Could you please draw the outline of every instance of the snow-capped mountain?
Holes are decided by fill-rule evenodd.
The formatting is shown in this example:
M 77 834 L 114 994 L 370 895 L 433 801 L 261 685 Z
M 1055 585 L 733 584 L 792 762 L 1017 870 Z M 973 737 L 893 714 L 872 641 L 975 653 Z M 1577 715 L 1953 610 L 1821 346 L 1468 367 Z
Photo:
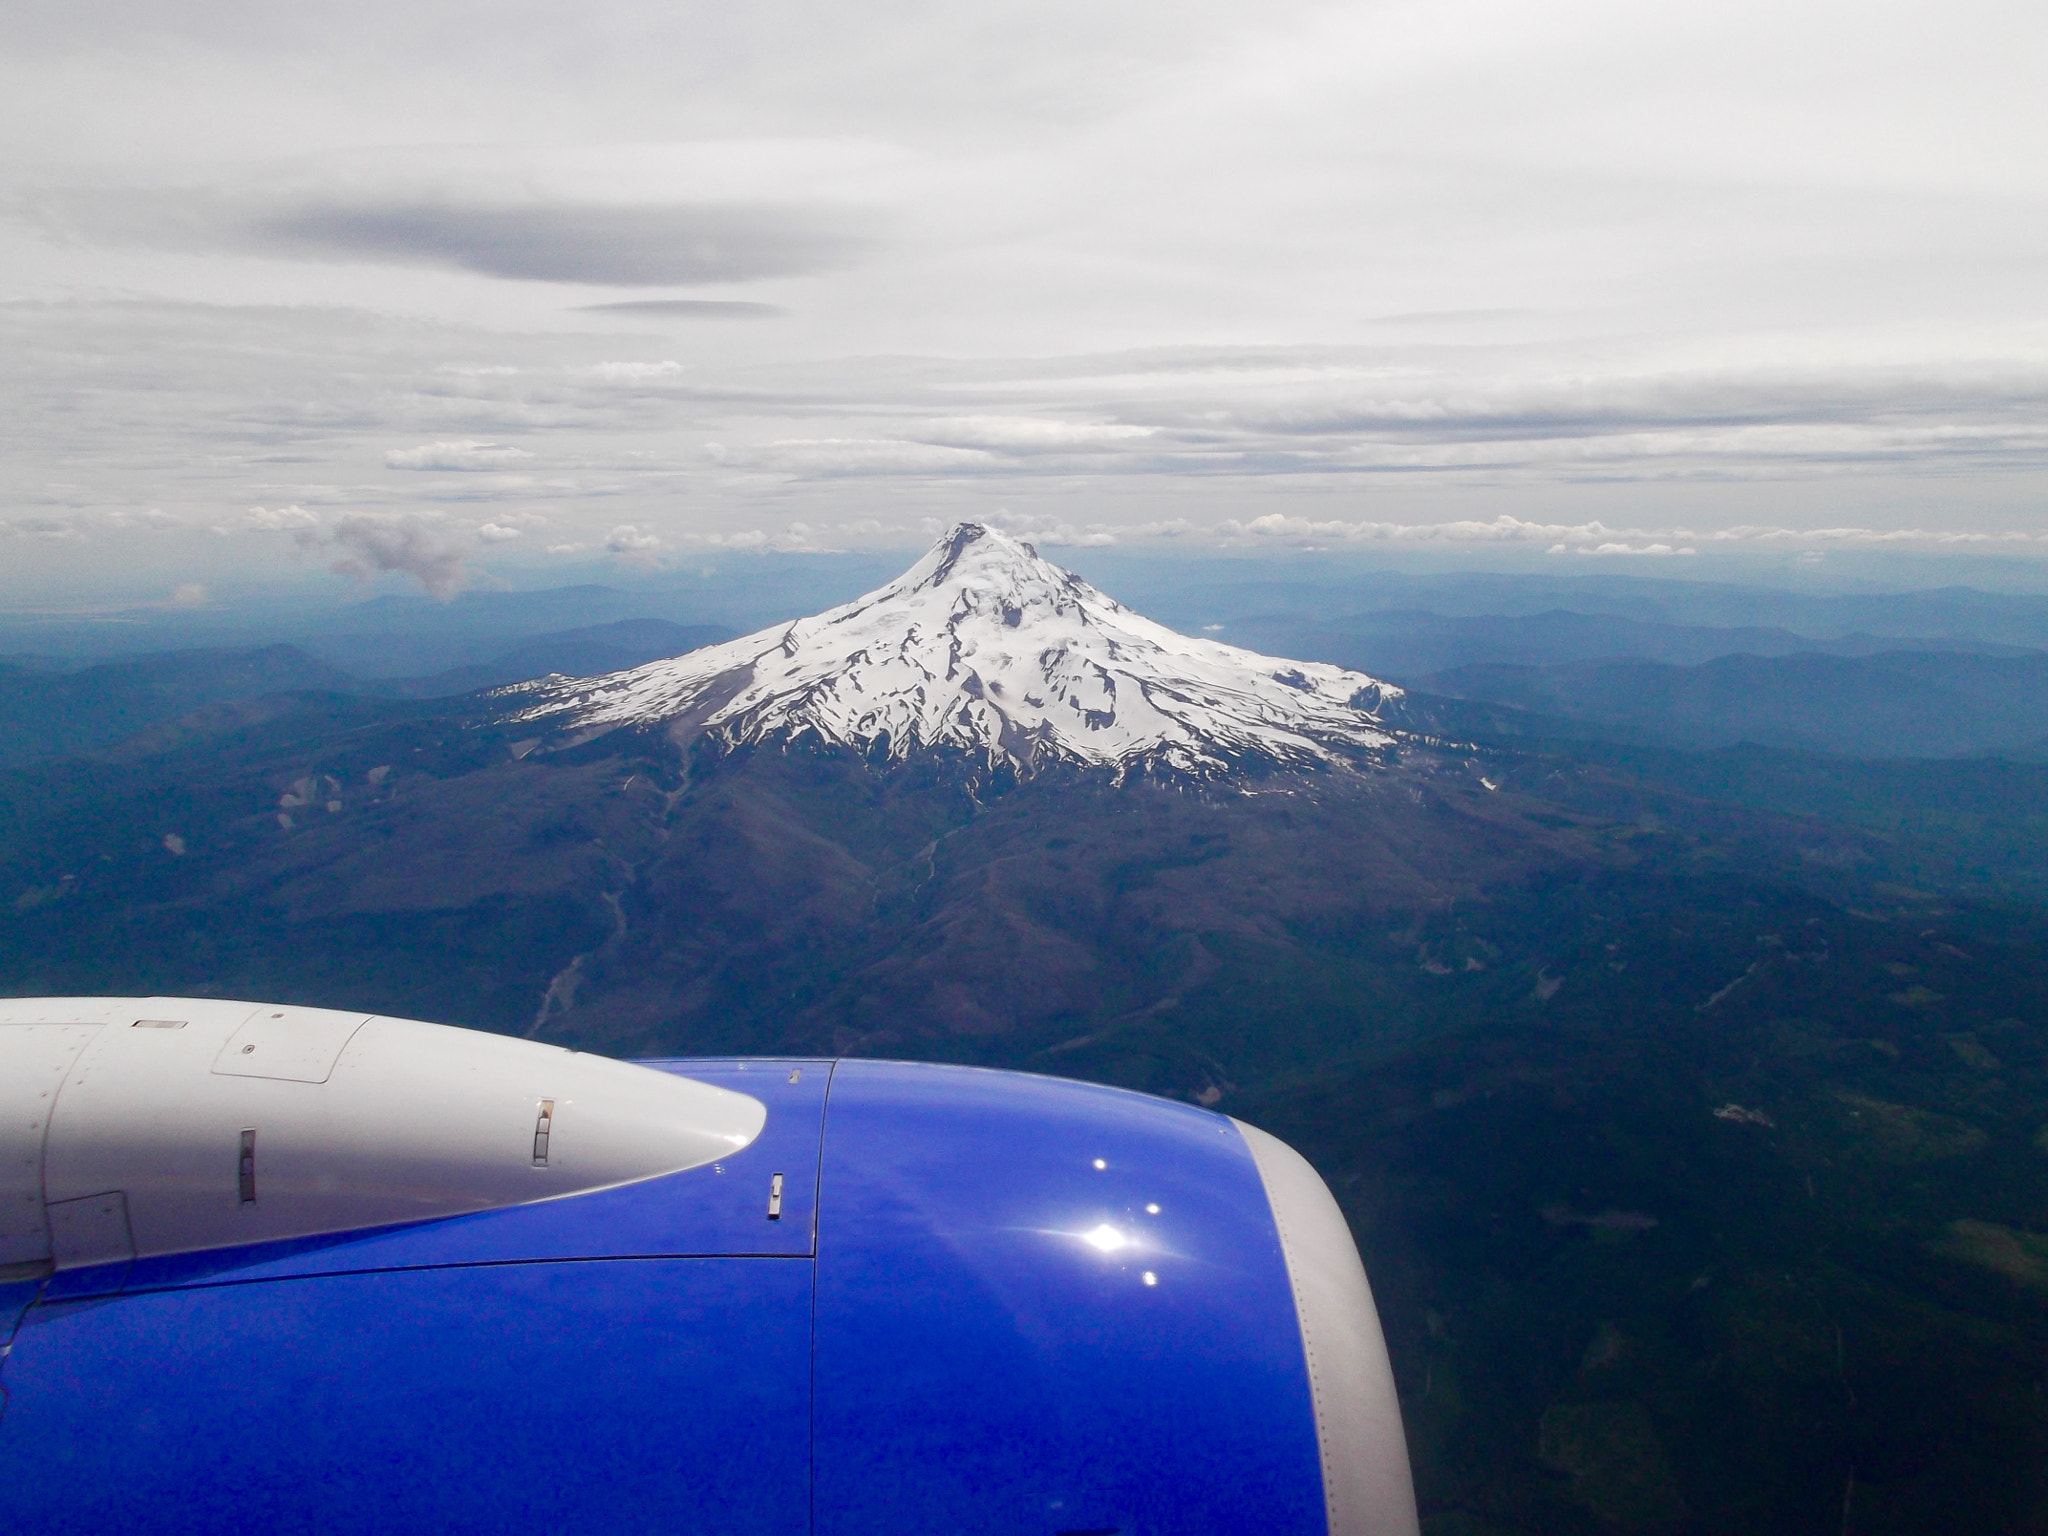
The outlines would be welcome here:
M 901 577 L 844 606 L 683 655 L 595 679 L 544 678 L 503 692 L 512 720 L 548 723 L 584 736 L 623 726 L 669 724 L 681 736 L 701 731 L 734 745 L 811 736 L 899 760 L 920 749 L 950 748 L 1027 772 L 1060 761 L 1127 772 L 1140 767 L 1207 777 L 1250 759 L 1281 765 L 1355 760 L 1393 742 L 1375 710 L 1402 690 L 1360 673 L 1325 664 L 1291 662 L 1180 634 L 1135 614 L 1019 541 L 979 524 L 956 525 Z

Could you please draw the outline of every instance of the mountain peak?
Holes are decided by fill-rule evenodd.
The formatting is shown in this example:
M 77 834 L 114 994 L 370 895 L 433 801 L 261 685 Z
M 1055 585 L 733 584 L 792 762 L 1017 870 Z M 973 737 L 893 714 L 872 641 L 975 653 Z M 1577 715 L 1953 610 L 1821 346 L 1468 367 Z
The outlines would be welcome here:
M 1040 557 L 1034 546 L 979 523 L 964 521 L 955 525 L 893 585 L 935 586 L 953 578 L 955 574 L 1002 575 L 1025 580 L 1063 580 L 1067 574 Z
M 1291 766 L 1349 760 L 1392 744 L 1375 710 L 1401 690 L 1329 664 L 1289 662 L 1178 633 L 1133 613 L 1021 541 L 979 523 L 951 527 L 904 575 L 851 603 L 735 640 L 597 679 L 547 678 L 503 692 L 514 720 L 558 723 L 583 735 L 626 726 L 666 724 L 677 738 L 705 734 L 731 745 L 809 737 L 899 761 L 920 750 L 949 749 L 1028 772 L 1056 762 L 1216 778 L 1249 761 Z
M 905 598 L 920 592 L 950 591 L 974 608 L 993 603 L 1000 609 L 1006 597 L 1028 599 L 1090 588 L 1078 578 L 1043 558 L 1032 545 L 977 522 L 960 522 L 950 529 L 902 575 L 856 602 L 866 604 Z

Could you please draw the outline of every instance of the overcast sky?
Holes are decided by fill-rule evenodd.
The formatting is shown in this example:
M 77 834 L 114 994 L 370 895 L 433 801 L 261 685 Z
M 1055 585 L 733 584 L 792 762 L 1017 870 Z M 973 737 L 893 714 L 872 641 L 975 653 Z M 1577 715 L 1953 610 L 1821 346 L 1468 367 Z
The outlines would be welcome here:
M 1674 573 L 1725 550 L 1954 549 L 2048 559 L 2048 6 L 1995 1 L 1439 0 L 1431 4 L 1088 0 L 460 3 L 450 0 L 21 3 L 0 11 L 0 431 L 5 457 L 0 601 L 16 606 L 120 591 L 199 601 L 237 580 L 307 570 L 402 571 L 446 591 L 479 562 L 685 561 L 717 548 L 901 546 L 955 516 L 986 516 L 1052 544 L 1522 548 L 1564 570 L 1614 561 Z

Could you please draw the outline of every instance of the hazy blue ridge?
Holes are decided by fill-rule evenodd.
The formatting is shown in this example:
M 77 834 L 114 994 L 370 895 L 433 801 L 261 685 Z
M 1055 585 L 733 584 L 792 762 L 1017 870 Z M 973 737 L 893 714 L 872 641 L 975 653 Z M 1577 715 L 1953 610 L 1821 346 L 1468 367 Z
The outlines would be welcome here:
M 282 644 L 247 650 L 212 649 L 158 653 L 65 671 L 34 665 L 0 663 L 0 766 L 15 766 L 133 743 L 135 750 L 158 750 L 193 736 L 257 724 L 291 710 L 287 696 L 298 694 L 357 694 L 394 699 L 430 699 L 454 696 L 552 673 L 584 676 L 619 670 L 727 638 L 722 626 L 681 626 L 657 619 L 633 619 L 529 638 L 483 662 L 426 676 L 365 681 L 297 647 Z
M 364 691 L 383 696 L 421 698 L 449 696 L 556 673 L 579 677 L 595 676 L 634 667 L 656 659 L 678 655 L 731 637 L 731 630 L 719 625 L 681 625 L 663 619 L 636 618 L 532 637 L 484 661 L 421 677 L 379 678 L 363 684 Z
M 1541 667 L 1491 663 L 1456 668 L 1421 681 L 1427 691 L 1571 722 L 1578 733 L 1641 743 L 1703 749 L 1746 743 L 1863 757 L 1949 757 L 2033 751 L 2048 732 L 2048 655 L 1983 656 L 1965 653 L 1900 651 L 1870 656 L 1724 656 L 1691 668 L 1640 660 L 1579 661 Z
M 1404 683 L 1428 685 L 1430 677 L 1473 664 L 1502 663 L 1528 666 L 1629 659 L 1693 666 L 1735 655 L 1778 656 L 1808 653 L 1855 657 L 1903 650 L 1976 652 L 1997 655 L 2036 654 L 1997 642 L 1972 639 L 1897 639 L 1863 633 L 1819 638 L 1784 629 L 1682 625 L 1558 610 L 1529 615 L 1448 616 L 1421 610 L 1389 610 L 1311 625 L 1288 617 L 1254 617 L 1218 631 L 1235 643 L 1275 655 L 1332 662 Z
M 1562 612 L 1647 627 L 1780 632 L 1823 644 L 1867 636 L 1875 640 L 2048 649 L 2048 596 L 1956 586 L 1899 591 L 1834 592 L 1609 574 L 1574 577 L 1472 572 L 1423 575 L 1386 570 L 1334 578 L 1324 563 L 1305 559 L 1247 573 L 1244 563 L 1123 557 L 1113 551 L 1074 551 L 1070 563 L 1132 607 L 1185 630 L 1222 623 L 1221 638 L 1250 644 L 1230 631 L 1236 625 L 1385 630 L 1389 615 L 1428 614 L 1444 621 L 1526 620 Z M 1607 654 L 1638 654 L 1628 646 Z
M 202 650 L 171 653 L 97 665 L 78 672 L 54 672 L 14 666 L 0 667 L 0 764 L 11 765 L 84 752 L 116 742 L 160 721 L 216 705 L 282 692 L 302 690 L 351 691 L 355 683 L 348 675 L 292 646 L 276 645 L 245 651 Z

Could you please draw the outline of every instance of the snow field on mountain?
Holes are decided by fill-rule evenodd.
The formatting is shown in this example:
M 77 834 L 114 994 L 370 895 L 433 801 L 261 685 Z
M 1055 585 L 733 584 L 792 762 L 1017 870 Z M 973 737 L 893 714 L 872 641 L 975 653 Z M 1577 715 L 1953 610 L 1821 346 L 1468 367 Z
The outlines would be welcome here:
M 686 720 L 735 745 L 812 735 L 900 760 L 920 748 L 947 747 L 1028 770 L 1058 761 L 1127 770 L 1142 764 L 1209 777 L 1251 758 L 1280 764 L 1322 762 L 1387 746 L 1393 739 L 1373 711 L 1401 689 L 1329 664 L 1289 662 L 1177 633 L 1128 610 L 1024 544 L 978 524 L 954 527 L 900 578 L 846 605 L 715 646 L 595 679 L 547 678 L 504 691 L 515 719 L 594 729 Z

